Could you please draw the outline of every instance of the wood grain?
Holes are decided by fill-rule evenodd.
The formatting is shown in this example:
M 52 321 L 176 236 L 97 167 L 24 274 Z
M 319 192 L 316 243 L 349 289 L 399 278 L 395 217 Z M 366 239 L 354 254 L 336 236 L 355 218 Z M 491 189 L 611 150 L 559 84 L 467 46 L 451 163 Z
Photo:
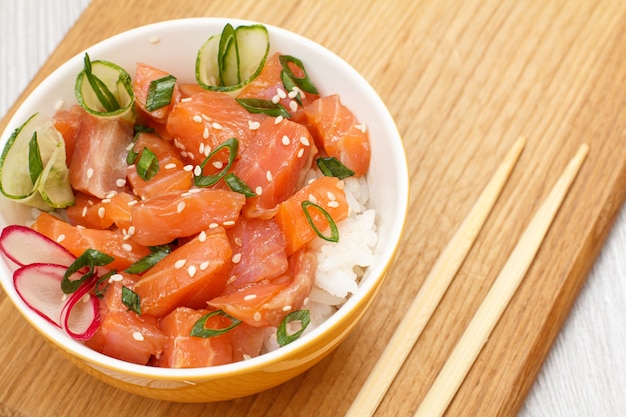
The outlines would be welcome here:
M 66 59 L 99 40 L 133 27 L 170 18 L 201 16 L 225 16 L 250 19 L 284 27 L 315 40 L 343 57 L 367 78 L 387 104 L 404 139 L 411 175 L 411 213 L 398 259 L 370 312 L 354 333 L 328 359 L 291 382 L 252 397 L 215 404 L 180 404 L 159 402 L 119 392 L 78 371 L 48 345 L 24 321 L 1 292 L 0 315 L 5 331 L 1 335 L 0 404 L 29 416 L 136 415 L 169 416 L 342 416 L 349 406 L 435 262 L 515 139 L 523 134 L 528 142 L 516 169 L 467 258 L 375 416 L 412 416 L 490 287 L 529 220 L 580 144 L 589 143 L 590 153 L 523 282 L 450 405 L 446 416 L 515 416 L 601 247 L 626 194 L 626 60 L 626 3 L 615 1 L 450 0 L 332 1 L 235 0 L 227 2 L 94 0 L 27 89 L 26 93 Z

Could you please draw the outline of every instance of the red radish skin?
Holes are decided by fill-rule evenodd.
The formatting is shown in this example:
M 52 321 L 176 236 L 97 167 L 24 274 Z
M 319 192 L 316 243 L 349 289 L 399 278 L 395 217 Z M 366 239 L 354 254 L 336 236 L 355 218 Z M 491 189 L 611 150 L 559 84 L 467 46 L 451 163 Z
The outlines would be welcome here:
M 35 263 L 53 263 L 67 267 L 73 263 L 76 258 L 69 251 L 59 244 L 47 237 L 25 226 L 17 225 L 11 225 L 4 228 L 0 236 L 0 250 L 3 255 L 19 267 Z

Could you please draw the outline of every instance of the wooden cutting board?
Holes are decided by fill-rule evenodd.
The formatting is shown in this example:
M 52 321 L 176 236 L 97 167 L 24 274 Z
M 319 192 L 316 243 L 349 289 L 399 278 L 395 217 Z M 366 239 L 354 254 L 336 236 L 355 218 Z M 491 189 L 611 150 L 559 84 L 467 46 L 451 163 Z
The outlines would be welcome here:
M 3 325 L 0 348 L 0 415 L 51 416 L 81 416 L 89 413 L 101 416 L 343 416 L 442 249 L 458 227 L 514 140 L 524 134 L 527 146 L 503 194 L 468 257 L 378 411 L 377 416 L 411 416 L 490 287 L 528 221 L 580 144 L 589 143 L 591 152 L 522 284 L 448 409 L 448 416 L 513 416 L 517 412 L 594 261 L 626 195 L 626 10 L 626 3 L 614 1 L 423 0 L 295 1 L 269 0 L 244 1 L 166 0 L 154 1 L 94 0 L 30 85 L 25 95 L 64 60 L 106 37 L 137 26 L 166 19 L 199 16 L 223 16 L 256 20 L 286 28 L 315 40 L 343 57 L 368 79 L 387 104 L 404 139 L 411 176 L 410 216 L 399 256 L 375 304 L 355 332 L 327 359 L 295 380 L 269 391 L 236 401 L 210 404 L 181 404 L 160 402 L 120 392 L 80 372 L 40 338 L 14 309 L 4 293 L 0 293 L 0 321 Z

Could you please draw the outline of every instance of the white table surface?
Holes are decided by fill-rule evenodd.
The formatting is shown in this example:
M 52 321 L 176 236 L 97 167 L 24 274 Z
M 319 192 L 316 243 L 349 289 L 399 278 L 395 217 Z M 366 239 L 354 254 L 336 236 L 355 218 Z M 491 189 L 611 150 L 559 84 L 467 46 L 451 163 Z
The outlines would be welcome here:
M 611 417 L 626 416 L 626 207 L 621 213 L 570 315 L 558 337 L 518 417 Z M 88 4 L 90 0 L 0 0 L 0 118 L 5 114 Z

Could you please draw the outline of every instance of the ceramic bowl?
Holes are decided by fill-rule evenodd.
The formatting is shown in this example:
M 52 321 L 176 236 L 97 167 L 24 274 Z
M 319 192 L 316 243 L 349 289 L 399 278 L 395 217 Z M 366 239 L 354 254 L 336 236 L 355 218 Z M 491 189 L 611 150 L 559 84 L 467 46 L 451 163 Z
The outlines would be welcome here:
M 383 102 L 364 78 L 347 63 L 325 48 L 303 37 L 279 28 L 267 25 L 270 34 L 271 50 L 299 57 L 305 63 L 309 74 L 323 94 L 338 93 L 343 101 L 369 129 L 372 157 L 368 178 L 372 205 L 377 211 L 378 237 L 374 263 L 367 271 L 357 292 L 329 319 L 302 338 L 277 350 L 246 361 L 213 367 L 189 369 L 167 369 L 130 364 L 101 354 L 72 339 L 30 310 L 21 300 L 12 286 L 11 270 L 0 260 L 0 277 L 3 288 L 16 307 L 30 324 L 77 366 L 97 378 L 118 388 L 132 393 L 162 400 L 186 402 L 206 402 L 227 400 L 254 394 L 283 383 L 307 370 L 334 350 L 357 325 L 378 292 L 398 248 L 407 214 L 408 196 L 408 171 L 402 142 L 394 122 Z M 253 23 L 234 19 L 210 18 L 194 18 L 168 21 L 137 28 L 112 37 L 87 49 L 91 57 L 116 63 L 133 73 L 136 62 L 144 62 L 175 74 L 179 80 L 193 82 L 195 58 L 198 49 L 209 36 L 220 32 L 227 22 L 236 26 Z M 36 111 L 52 116 L 59 103 L 74 103 L 74 79 L 83 67 L 83 51 L 60 67 L 39 85 L 17 110 L 3 134 L 0 146 L 4 146 L 11 132 Z M 31 209 L 0 198 L 0 227 L 12 224 L 25 224 L 31 217 Z

